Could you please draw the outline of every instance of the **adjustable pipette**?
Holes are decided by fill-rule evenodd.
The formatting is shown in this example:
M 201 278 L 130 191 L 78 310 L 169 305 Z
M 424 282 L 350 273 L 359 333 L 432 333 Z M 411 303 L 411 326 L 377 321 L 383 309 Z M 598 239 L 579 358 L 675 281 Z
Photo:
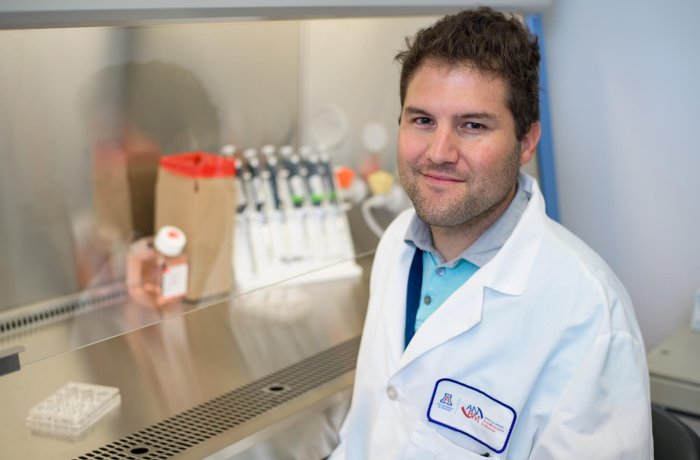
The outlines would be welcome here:
M 235 159 L 234 162 L 236 172 L 234 178 L 234 183 L 236 195 L 236 212 L 241 215 L 245 210 L 247 206 L 248 202 L 247 195 L 245 188 L 242 181 L 241 175 L 244 173 L 243 168 L 243 162 L 239 159 Z
M 267 158 L 266 163 L 266 168 L 260 173 L 266 192 L 267 198 L 268 209 L 281 210 L 281 200 L 277 181 L 278 169 L 278 160 L 272 156 Z
M 306 181 L 309 192 L 310 201 L 315 206 L 319 206 L 323 203 L 324 197 L 324 192 L 323 179 L 319 172 L 319 164 L 320 166 L 318 155 L 311 154 L 306 162 L 307 175 L 306 176 Z
M 338 203 L 337 194 L 333 173 L 332 165 L 328 154 L 324 152 L 320 154 L 320 162 L 318 168 L 320 174 L 323 179 L 323 182 L 329 202 L 334 205 Z
M 301 162 L 299 156 L 293 153 L 286 165 L 289 174 L 287 178 L 291 202 L 294 208 L 299 208 L 303 207 L 305 200 L 304 180 L 301 175 Z
M 258 269 L 252 244 L 252 237 L 250 227 L 245 216 L 245 212 L 248 207 L 249 202 L 246 189 L 243 183 L 242 175 L 251 173 L 245 171 L 243 163 L 239 158 L 234 159 L 235 171 L 234 182 L 236 189 L 236 194 L 237 200 L 236 211 L 237 215 L 235 221 L 233 264 L 237 278 L 241 279 L 251 273 L 257 273 Z M 247 257 L 248 264 L 243 263 Z

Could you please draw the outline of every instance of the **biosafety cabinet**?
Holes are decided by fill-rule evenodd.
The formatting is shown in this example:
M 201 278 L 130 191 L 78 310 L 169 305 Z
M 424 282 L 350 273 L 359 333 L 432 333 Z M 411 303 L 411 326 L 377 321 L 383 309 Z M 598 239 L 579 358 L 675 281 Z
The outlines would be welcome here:
M 392 59 L 407 37 L 445 13 L 459 10 L 472 2 L 441 0 L 428 6 L 418 1 L 164 1 L 140 2 L 0 2 L 0 294 L 0 443 L 3 458 L 154 458 L 325 458 L 337 442 L 336 432 L 346 412 L 367 299 L 367 284 L 373 251 L 382 228 L 407 204 L 394 186 L 396 121 L 399 113 L 398 68 Z M 189 197 L 157 190 L 165 156 L 210 154 L 236 165 L 238 183 L 231 200 L 210 198 L 195 205 L 197 225 L 219 222 L 223 212 L 232 226 L 226 251 L 205 256 L 225 258 L 231 270 L 230 288 L 153 309 L 135 299 L 126 278 L 134 242 L 155 234 L 159 201 L 166 193 L 183 210 Z M 271 199 L 270 177 L 291 183 L 297 158 L 303 191 Z M 549 5 L 549 0 L 491 2 L 493 6 L 525 14 L 536 13 Z M 190 241 L 205 242 L 216 239 L 198 226 Z M 189 181 L 189 193 L 199 193 L 206 187 L 200 176 Z M 319 176 L 316 190 L 310 176 Z

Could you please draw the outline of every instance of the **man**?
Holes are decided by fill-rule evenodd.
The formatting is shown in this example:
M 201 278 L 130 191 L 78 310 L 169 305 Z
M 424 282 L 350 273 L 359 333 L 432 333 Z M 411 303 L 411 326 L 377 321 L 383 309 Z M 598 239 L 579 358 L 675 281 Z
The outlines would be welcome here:
M 538 91 L 539 45 L 518 20 L 486 8 L 445 17 L 417 35 L 397 57 L 402 64 L 398 164 L 400 179 L 416 210 L 405 211 L 388 228 L 377 249 L 370 284 L 370 300 L 358 360 L 352 405 L 340 434 L 341 442 L 332 459 L 466 459 L 487 457 L 499 459 L 652 459 L 650 405 L 645 350 L 628 293 L 604 262 L 581 241 L 545 215 L 543 198 L 534 179 L 518 172 L 534 155 L 540 135 Z

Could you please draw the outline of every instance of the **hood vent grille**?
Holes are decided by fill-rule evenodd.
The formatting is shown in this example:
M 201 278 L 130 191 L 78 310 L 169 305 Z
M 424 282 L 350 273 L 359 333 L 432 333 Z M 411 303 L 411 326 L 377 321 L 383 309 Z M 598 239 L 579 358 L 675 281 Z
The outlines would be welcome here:
M 126 288 L 122 285 L 98 289 L 71 296 L 38 303 L 33 305 L 20 308 L 21 314 L 8 315 L 4 317 L 0 316 L 0 337 L 12 334 L 16 332 L 24 332 L 38 326 L 42 326 L 71 317 L 75 314 L 91 310 L 116 303 L 126 301 L 128 294 Z
M 169 418 L 78 457 L 77 460 L 102 460 L 115 459 L 138 460 L 157 460 L 170 458 L 196 445 L 236 427 L 318 387 L 339 377 L 355 368 L 360 339 L 357 337 L 231 391 Z

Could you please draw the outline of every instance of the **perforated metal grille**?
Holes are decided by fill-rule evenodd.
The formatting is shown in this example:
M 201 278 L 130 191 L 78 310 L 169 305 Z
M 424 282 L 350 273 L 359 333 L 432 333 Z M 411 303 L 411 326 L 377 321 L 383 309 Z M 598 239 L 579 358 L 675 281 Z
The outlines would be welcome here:
M 148 460 L 167 459 L 211 438 L 242 424 L 350 371 L 355 367 L 360 338 L 357 337 L 299 362 L 240 387 L 174 416 L 78 457 L 77 460 L 98 460 L 117 459 Z
M 124 286 L 106 288 L 94 293 L 82 293 L 78 295 L 53 301 L 43 302 L 31 308 L 23 309 L 21 314 L 5 318 L 0 320 L 0 336 L 16 332 L 20 332 L 66 318 L 78 312 L 86 311 L 124 301 L 127 297 L 127 291 Z

